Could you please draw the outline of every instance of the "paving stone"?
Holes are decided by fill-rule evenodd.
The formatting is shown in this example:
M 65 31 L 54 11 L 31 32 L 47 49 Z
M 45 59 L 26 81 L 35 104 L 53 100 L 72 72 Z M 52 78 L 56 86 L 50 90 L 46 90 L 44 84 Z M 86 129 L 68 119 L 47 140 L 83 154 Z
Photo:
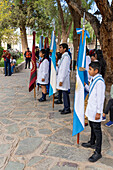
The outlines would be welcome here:
M 0 154 L 4 154 L 9 150 L 11 145 L 9 144 L 1 144 L 0 147 Z
M 29 154 L 33 152 L 40 146 L 42 142 L 40 137 L 35 138 L 31 137 L 33 138 L 26 138 L 26 139 L 19 142 L 19 144 L 18 148 L 16 152 L 16 155 L 24 155 Z
M 0 121 L 4 124 L 13 124 L 14 122 L 10 120 L 6 119 L 1 119 Z
M 12 124 L 14 125 L 7 126 L 6 129 L 7 129 L 9 134 L 14 134 L 19 131 L 19 129 L 17 125 L 18 124 Z
M 54 144 L 50 143 L 52 144 L 50 144 L 45 148 L 41 154 L 42 155 L 51 156 L 55 157 L 64 158 L 68 160 L 75 161 L 82 161 L 80 162 L 84 161 L 87 161 L 88 158 L 91 153 L 92 152 L 88 150 L 88 149 L 84 151 L 84 149 L 81 149 L 72 147 L 68 147 L 60 145 Z
M 105 153 L 113 157 L 113 151 L 111 150 L 109 150 Z
M 50 125 L 52 130 L 56 130 L 62 127 L 62 126 L 57 124 L 53 122 L 48 121 L 48 122 Z
M 24 115 L 28 114 L 29 111 L 25 111 L 24 109 L 24 111 L 20 110 L 21 111 L 15 111 L 11 114 L 16 115 L 23 115 L 26 114 Z
M 39 156 L 34 156 L 36 157 L 32 157 L 28 163 L 27 166 L 33 167 L 31 166 L 33 166 L 40 161 L 46 158 Z
M 39 129 L 39 133 L 42 134 L 47 134 L 48 135 L 52 133 L 52 131 L 46 128 L 47 129 Z
M 76 163 L 64 162 L 58 162 L 56 166 L 52 167 L 51 170 L 78 170 L 78 165 Z
M 6 136 L 6 140 L 14 140 L 14 138 L 9 136 Z
M 7 165 L 5 169 L 6 170 L 24 170 L 24 164 L 18 162 L 14 162 L 10 161 Z
M 107 149 L 111 148 L 110 147 L 110 145 L 108 137 L 103 131 L 102 133 L 102 150 Z
M 113 127 L 109 127 L 111 128 L 107 127 L 107 130 L 111 136 L 112 138 L 113 136 Z
M 86 165 L 85 170 L 104 170 L 102 166 L 102 168 L 98 167 L 95 167 L 95 165 L 93 166 L 87 166 Z
M 113 168 L 113 159 L 105 157 L 104 156 L 101 160 L 100 158 L 100 162 L 104 164 Z
M 30 136 L 36 136 L 35 130 L 34 129 L 29 127 L 30 128 L 27 128 L 29 135 Z
M 49 137 L 46 138 L 46 140 L 47 140 L 60 143 L 71 145 L 75 145 L 76 139 L 76 137 L 72 137 L 72 131 L 70 129 L 66 128 L 62 129 L 61 129 Z
M 42 160 L 36 167 L 35 165 L 36 170 L 47 170 L 52 163 L 53 163 L 53 159 L 49 158 Z
M 21 137 L 26 137 L 27 135 L 26 129 L 23 129 L 19 135 Z
M 3 166 L 6 158 L 4 157 L 0 157 L 0 168 L 1 170 Z

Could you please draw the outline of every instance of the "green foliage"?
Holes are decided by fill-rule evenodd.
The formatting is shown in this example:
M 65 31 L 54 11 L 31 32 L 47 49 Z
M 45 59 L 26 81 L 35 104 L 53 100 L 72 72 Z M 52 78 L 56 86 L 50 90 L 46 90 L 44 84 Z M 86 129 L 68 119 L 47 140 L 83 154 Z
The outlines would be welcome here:
M 3 53 L 3 49 L 0 45 L 0 61 Z
M 92 42 L 95 37 L 94 31 L 92 27 L 89 22 L 88 23 L 85 19 L 86 24 L 85 25 L 85 29 L 89 32 L 90 36 L 90 38 L 86 38 L 87 42 L 88 43 Z M 83 27 L 83 17 L 81 20 L 81 27 Z
M 9 43 L 9 42 L 15 44 L 18 40 L 18 36 L 14 29 L 10 27 L 12 26 L 10 24 L 11 20 L 11 16 L 12 12 L 11 11 L 11 7 L 13 4 L 13 3 L 7 0 L 2 0 L 0 3 L 0 41 L 6 42 Z
M 94 0 L 81 0 L 82 6 L 84 8 L 88 11 L 90 9 L 91 9 L 92 4 L 93 6 Z
M 22 62 L 24 61 L 24 59 L 22 55 L 17 61 L 16 64 L 16 66 Z

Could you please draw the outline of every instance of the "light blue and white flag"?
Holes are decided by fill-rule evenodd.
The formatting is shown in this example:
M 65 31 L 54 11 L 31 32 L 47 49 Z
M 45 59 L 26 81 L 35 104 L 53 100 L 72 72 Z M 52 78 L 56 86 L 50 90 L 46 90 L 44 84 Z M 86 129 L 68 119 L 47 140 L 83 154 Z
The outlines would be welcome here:
M 75 29 L 77 30 L 77 34 L 81 34 L 80 38 L 80 42 L 78 55 L 77 62 L 77 72 L 76 83 L 75 92 L 74 105 L 73 122 L 73 132 L 72 134 L 73 136 L 79 133 L 84 130 L 84 101 L 85 97 L 84 82 L 88 83 L 88 79 L 87 74 L 85 70 L 86 64 L 86 37 L 87 35 L 89 39 L 89 34 L 86 30 L 79 28 Z
M 44 36 L 42 34 L 40 37 L 39 44 L 39 48 L 40 50 L 44 48 Z
M 50 79 L 50 83 L 49 92 L 49 96 L 54 95 L 52 94 L 56 93 L 56 40 L 55 33 L 56 32 L 52 31 L 51 42 L 50 48 L 50 52 L 52 52 L 51 60 L 51 64 Z

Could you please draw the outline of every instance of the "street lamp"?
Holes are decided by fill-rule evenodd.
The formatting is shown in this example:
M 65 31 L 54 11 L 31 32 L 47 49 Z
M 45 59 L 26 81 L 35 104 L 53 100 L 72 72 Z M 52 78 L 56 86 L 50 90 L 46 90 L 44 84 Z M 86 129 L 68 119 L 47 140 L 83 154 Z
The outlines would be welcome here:
M 96 16 L 99 21 L 100 23 L 101 21 L 100 20 L 100 16 L 101 14 L 99 10 L 98 10 L 92 15 Z M 97 35 L 96 38 L 96 43 L 95 48 L 97 51 Z

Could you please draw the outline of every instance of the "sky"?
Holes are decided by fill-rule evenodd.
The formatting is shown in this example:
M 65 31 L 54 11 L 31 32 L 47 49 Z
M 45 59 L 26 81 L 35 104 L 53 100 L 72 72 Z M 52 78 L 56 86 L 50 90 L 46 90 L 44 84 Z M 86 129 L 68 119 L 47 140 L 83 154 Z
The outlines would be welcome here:
M 88 11 L 93 14 L 94 13 L 97 11 L 97 7 L 95 2 L 93 6 L 92 6 L 91 10 Z M 111 6 L 111 4 L 112 0 L 108 0 Z

